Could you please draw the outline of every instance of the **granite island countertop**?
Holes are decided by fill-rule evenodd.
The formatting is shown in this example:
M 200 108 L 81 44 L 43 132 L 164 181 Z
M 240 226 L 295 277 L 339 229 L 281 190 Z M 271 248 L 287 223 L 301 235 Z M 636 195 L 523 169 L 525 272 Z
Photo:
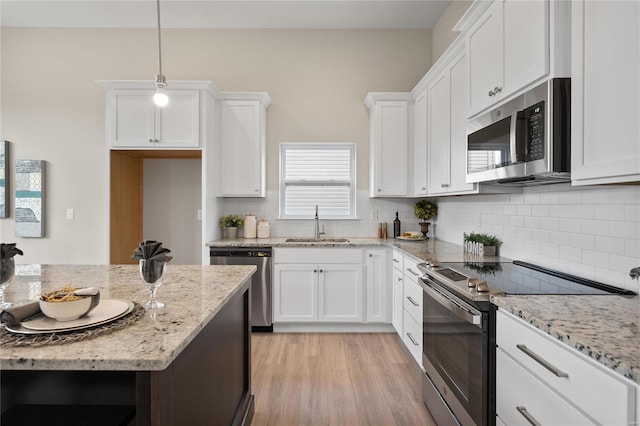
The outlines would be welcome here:
M 492 296 L 492 302 L 502 309 L 520 318 L 537 328 L 636 383 L 640 385 L 640 297 L 608 296 L 528 295 L 530 296 Z
M 70 343 L 36 347 L 0 347 L 0 365 L 3 370 L 108 370 L 145 371 L 164 370 L 247 282 L 256 270 L 255 266 L 168 265 L 166 274 L 158 291 L 158 299 L 166 304 L 165 308 L 153 311 L 147 311 L 145 316 L 126 328 L 92 338 Z M 62 287 L 69 282 L 76 287 L 100 287 L 102 298 L 113 298 L 133 301 L 143 304 L 148 300 L 149 292 L 140 278 L 137 265 L 17 265 L 16 277 L 5 290 L 6 300 L 18 304 L 37 299 L 42 292 Z
M 471 259 L 469 255 L 464 253 L 463 246 L 432 238 L 422 241 L 401 240 L 392 238 L 382 239 L 377 238 L 345 237 L 348 242 L 287 242 L 285 237 L 276 237 L 263 239 L 246 239 L 242 238 L 232 239 L 222 239 L 209 242 L 206 245 L 212 248 L 239 247 L 304 247 L 309 248 L 338 247 L 342 248 L 353 247 L 394 247 L 413 257 L 420 262 L 436 259 L 441 262 L 461 262 Z M 485 257 L 481 260 L 488 262 L 495 261 L 511 261 L 511 259 L 499 257 Z M 471 260 L 478 261 L 477 255 Z

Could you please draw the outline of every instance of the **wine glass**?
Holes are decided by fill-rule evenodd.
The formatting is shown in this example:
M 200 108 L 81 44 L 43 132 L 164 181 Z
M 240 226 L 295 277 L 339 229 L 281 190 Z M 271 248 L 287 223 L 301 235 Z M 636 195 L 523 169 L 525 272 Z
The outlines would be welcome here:
M 14 277 L 15 271 L 15 264 L 13 256 L 5 259 L 0 259 L 0 309 L 10 308 L 13 304 L 9 302 L 5 302 L 4 297 L 4 291 Z
M 146 309 L 157 309 L 165 307 L 164 303 L 157 301 L 156 296 L 157 289 L 161 286 L 163 277 L 166 271 L 166 262 L 152 259 L 139 259 L 139 270 L 141 278 L 149 288 L 150 292 L 150 299 L 142 306 Z

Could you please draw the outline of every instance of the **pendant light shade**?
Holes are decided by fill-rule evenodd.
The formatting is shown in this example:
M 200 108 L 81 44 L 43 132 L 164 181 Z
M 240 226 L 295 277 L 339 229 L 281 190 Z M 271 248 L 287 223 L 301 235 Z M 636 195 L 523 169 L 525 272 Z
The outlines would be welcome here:
M 166 81 L 166 77 L 162 73 L 162 64 L 161 41 L 160 9 L 160 0 L 156 0 L 157 8 L 157 26 L 158 48 L 158 61 L 159 71 L 155 79 L 154 84 L 156 88 L 156 92 L 153 98 L 155 104 L 160 107 L 163 107 L 169 104 L 169 99 L 166 93 L 165 89 L 167 85 Z

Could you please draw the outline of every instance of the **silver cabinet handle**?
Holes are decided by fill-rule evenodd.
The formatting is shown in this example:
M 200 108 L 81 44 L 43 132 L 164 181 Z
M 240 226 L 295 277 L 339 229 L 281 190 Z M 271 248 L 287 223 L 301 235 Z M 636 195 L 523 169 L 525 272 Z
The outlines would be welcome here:
M 380 192 L 381 192 L 381 188 L 378 188 L 377 191 Z
M 502 90 L 502 88 L 500 87 L 495 87 L 494 89 L 494 93 L 497 94 L 501 92 Z
M 394 258 L 393 261 L 394 262 L 399 263 L 400 261 L 399 260 Z
M 396 279 L 398 280 L 396 281 L 402 282 L 402 278 L 400 277 Z
M 319 272 L 322 273 L 324 272 L 323 269 L 320 269 Z
M 316 273 L 319 271 L 316 269 L 314 269 L 313 272 Z
M 517 344 L 516 347 L 537 362 L 558 377 L 563 377 L 568 378 L 569 376 L 568 374 L 557 368 L 544 359 L 534 352 L 529 349 L 526 345 L 522 344 Z
M 412 297 L 408 296 L 407 298 L 414 306 L 418 307 L 420 306 Z
M 488 93 L 488 96 L 491 97 L 495 95 L 495 92 L 492 90 L 491 89 Z
M 519 413 L 533 426 L 541 426 L 541 424 L 527 411 L 526 407 L 522 406 L 517 406 L 516 408 Z
M 407 272 L 408 271 L 415 276 L 418 277 L 421 275 L 417 273 L 410 268 L 407 268 Z
M 426 190 L 426 187 L 422 187 L 421 190 Z
M 153 143 L 154 141 L 154 139 L 150 138 L 148 141 L 148 142 Z
M 369 256 L 370 258 L 373 257 L 373 254 L 370 253 Z
M 417 342 L 411 334 L 412 333 L 406 333 L 407 336 L 415 346 L 419 346 L 418 342 Z

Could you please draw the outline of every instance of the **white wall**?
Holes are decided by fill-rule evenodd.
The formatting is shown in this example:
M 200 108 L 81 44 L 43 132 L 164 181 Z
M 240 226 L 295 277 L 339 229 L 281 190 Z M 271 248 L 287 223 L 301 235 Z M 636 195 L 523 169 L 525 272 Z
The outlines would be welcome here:
M 104 92 L 95 80 L 152 80 L 157 72 L 156 32 L 151 29 L 37 29 L 1 28 L 0 49 L 2 53 L 0 138 L 13 141 L 12 159 L 41 159 L 47 162 L 46 238 L 37 239 L 15 238 L 13 212 L 10 218 L 0 220 L 0 241 L 17 242 L 26 254 L 17 260 L 22 263 L 60 263 L 87 264 L 108 262 L 107 185 L 105 134 Z M 267 189 L 278 188 L 278 144 L 283 141 L 336 141 L 357 143 L 358 157 L 357 189 L 368 189 L 368 117 L 363 101 L 368 91 L 409 91 L 431 65 L 431 30 L 188 30 L 168 29 L 163 31 L 163 70 L 169 80 L 210 80 L 220 91 L 268 91 L 273 101 L 267 121 Z M 75 208 L 75 220 L 65 220 L 66 208 Z
M 164 247 L 169 248 L 173 257 L 171 264 L 201 264 L 201 229 L 202 223 L 197 217 L 197 212 L 201 207 L 201 167 L 202 162 L 198 159 L 144 159 L 143 164 L 143 239 L 162 241 Z
M 477 232 L 495 234 L 503 243 L 498 253 L 503 256 L 527 261 L 639 292 L 638 281 L 632 281 L 628 274 L 630 269 L 640 265 L 640 186 L 569 188 L 565 185 L 552 185 L 525 189 L 523 194 L 499 195 L 486 195 L 437 198 L 439 209 L 436 225 L 436 237 L 461 245 L 464 232 Z
M 446 50 L 449 46 L 458 36 L 460 34 L 452 29 L 473 2 L 472 0 L 454 0 L 449 5 L 443 14 L 434 26 L 432 32 L 432 38 L 433 42 L 432 47 L 432 61 L 434 64 Z

